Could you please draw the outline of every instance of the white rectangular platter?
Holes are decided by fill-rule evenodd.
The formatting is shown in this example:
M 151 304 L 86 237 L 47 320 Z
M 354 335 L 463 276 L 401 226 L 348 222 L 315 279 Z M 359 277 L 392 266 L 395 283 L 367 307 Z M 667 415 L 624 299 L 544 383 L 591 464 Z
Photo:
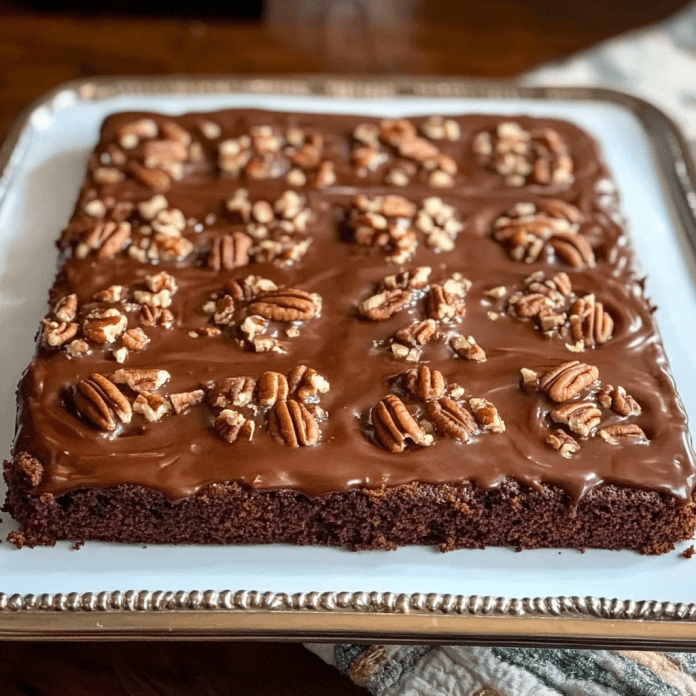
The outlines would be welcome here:
M 432 548 L 410 547 L 391 552 L 284 546 L 181 547 L 121 545 L 89 542 L 77 552 L 66 542 L 55 547 L 17 550 L 8 543 L 0 544 L 0 635 L 7 637 L 208 637 L 266 636 L 321 639 L 352 638 L 517 644 L 648 645 L 696 646 L 696 560 L 684 560 L 679 550 L 655 558 L 632 552 L 535 550 L 517 553 L 510 549 L 463 550 L 442 554 Z M 103 117 L 118 110 L 144 110 L 173 113 L 246 107 L 398 117 L 421 114 L 499 113 L 554 117 L 572 121 L 597 138 L 616 182 L 638 260 L 647 276 L 647 293 L 658 307 L 657 320 L 677 384 L 692 422 L 696 426 L 696 321 L 696 265 L 691 244 L 696 228 L 690 207 L 696 198 L 691 187 L 692 166 L 678 132 L 660 111 L 628 96 L 589 90 L 546 90 L 453 81 L 262 80 L 177 78 L 163 81 L 133 80 L 79 82 L 58 89 L 28 111 L 2 150 L 8 162 L 0 181 L 0 424 L 0 446 L 7 457 L 13 439 L 16 385 L 34 350 L 34 339 L 56 269 L 55 239 L 70 215 Z M 15 524 L 4 514 L 0 535 L 3 540 Z

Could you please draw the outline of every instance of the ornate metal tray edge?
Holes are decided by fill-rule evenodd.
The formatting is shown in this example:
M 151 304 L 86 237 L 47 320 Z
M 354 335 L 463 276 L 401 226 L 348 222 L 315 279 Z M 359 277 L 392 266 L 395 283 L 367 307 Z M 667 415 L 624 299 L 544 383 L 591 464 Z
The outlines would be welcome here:
M 583 597 L 511 598 L 474 595 L 406 594 L 371 592 L 311 592 L 290 594 L 258 591 L 129 591 L 25 595 L 0 593 L 0 639 L 76 639 L 99 636 L 105 639 L 269 637 L 291 640 L 337 640 L 343 637 L 374 639 L 481 644 L 628 647 L 696 647 L 696 604 Z M 145 78 L 131 77 L 84 79 L 60 85 L 29 106 L 14 123 L 0 149 L 0 202 L 24 151 L 27 124 L 80 103 L 131 94 L 173 94 L 204 95 L 236 93 L 325 96 L 335 98 L 420 96 L 431 98 L 550 99 L 610 102 L 633 113 L 648 131 L 670 201 L 696 256 L 696 171 L 687 145 L 675 124 L 661 110 L 632 95 L 599 88 L 549 87 L 520 87 L 512 83 L 441 78 L 354 78 L 311 76 L 274 77 L 178 76 Z M 194 619 L 202 613 L 221 619 L 200 627 Z

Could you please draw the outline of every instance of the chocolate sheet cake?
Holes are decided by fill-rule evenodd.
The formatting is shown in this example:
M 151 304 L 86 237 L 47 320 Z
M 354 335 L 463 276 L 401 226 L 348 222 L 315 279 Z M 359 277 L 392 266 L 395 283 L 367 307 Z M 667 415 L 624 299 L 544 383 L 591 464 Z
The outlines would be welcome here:
M 442 550 L 493 545 L 625 549 L 661 554 L 694 532 L 694 464 L 686 422 L 618 210 L 617 196 L 594 139 L 570 123 L 555 120 L 477 115 L 386 120 L 349 116 L 233 110 L 176 117 L 145 113 L 116 114 L 105 121 L 74 213 L 58 242 L 62 262 L 39 334 L 38 349 L 20 384 L 17 438 L 4 471 L 9 490 L 5 507 L 22 527 L 9 538 L 16 546 L 92 540 L 146 543 L 289 543 L 389 549 L 408 544 L 438 545 Z

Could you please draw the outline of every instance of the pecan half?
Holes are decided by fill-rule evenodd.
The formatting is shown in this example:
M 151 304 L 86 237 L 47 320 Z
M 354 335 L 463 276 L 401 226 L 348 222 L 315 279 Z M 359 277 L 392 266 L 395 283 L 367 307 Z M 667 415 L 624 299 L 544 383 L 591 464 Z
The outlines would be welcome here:
M 93 372 L 89 378 L 78 383 L 74 395 L 74 403 L 79 415 L 99 429 L 105 431 L 114 431 L 117 424 L 115 418 L 124 423 L 130 423 L 132 416 L 132 409 L 129 401 L 111 381 L 102 375 Z
M 243 415 L 236 411 L 228 409 L 224 409 L 214 421 L 214 428 L 220 437 L 232 444 L 239 439 L 251 440 L 255 429 L 255 425 L 254 421 L 246 419 Z
M 514 295 L 508 299 L 508 304 L 510 309 L 515 316 L 523 318 L 531 318 L 536 317 L 544 310 L 552 307 L 552 303 L 548 297 L 541 293 L 531 293 L 522 295 Z
M 552 410 L 549 415 L 555 422 L 567 424 L 571 431 L 582 436 L 587 437 L 591 432 L 595 428 L 601 423 L 601 410 L 593 402 L 576 402 L 562 405 Z
M 575 268 L 582 268 L 595 265 L 595 257 L 592 247 L 586 237 L 578 233 L 574 234 L 555 235 L 548 240 L 550 245 L 561 260 Z
M 150 342 L 150 339 L 141 328 L 137 327 L 126 331 L 123 335 L 122 340 L 123 344 L 128 350 L 137 351 L 143 350 Z
M 626 393 L 625 389 L 619 385 L 615 388 L 611 385 L 606 385 L 601 389 L 597 395 L 597 399 L 601 405 L 607 408 L 611 408 L 617 414 L 625 417 L 636 416 L 642 414 L 642 408 L 632 396 Z
M 459 356 L 465 359 L 477 362 L 485 362 L 487 358 L 485 351 L 480 347 L 472 336 L 465 337 L 460 335 L 456 335 L 451 340 L 452 347 Z
M 545 438 L 545 442 L 565 458 L 570 458 L 572 455 L 580 450 L 580 445 L 574 438 L 562 430 L 560 429 L 556 429 Z
M 624 442 L 638 442 L 645 443 L 650 442 L 644 432 L 638 425 L 632 424 L 627 424 L 623 425 L 615 425 L 604 427 L 597 432 L 607 443 L 614 445 L 622 444 Z
M 274 439 L 282 444 L 294 448 L 301 446 L 312 446 L 317 444 L 321 434 L 317 421 L 303 403 L 291 399 L 286 401 L 277 401 L 270 410 L 268 424 L 269 432 Z
M 203 399 L 205 395 L 204 391 L 199 389 L 188 392 L 170 394 L 169 397 L 175 413 L 179 414 L 186 410 L 191 406 L 200 403 Z
M 435 321 L 431 319 L 423 321 L 415 322 L 401 329 L 394 334 L 394 339 L 399 342 L 412 347 L 425 345 L 436 337 L 437 331 L 437 325 Z
M 83 324 L 83 331 L 86 338 L 94 343 L 101 344 L 105 344 L 112 343 L 119 335 L 125 331 L 127 324 L 127 319 L 118 309 L 112 308 L 102 310 L 94 310 L 88 314 Z
M 550 370 L 539 379 L 539 388 L 546 393 L 553 400 L 557 402 L 563 402 L 571 399 L 599 378 L 599 372 L 597 367 L 575 361 L 571 361 L 562 364 Z
M 151 392 L 157 390 L 170 379 L 170 373 L 162 369 L 150 368 L 136 369 L 123 368 L 118 370 L 111 376 L 111 380 L 117 384 L 125 384 L 136 392 Z
M 42 336 L 47 345 L 54 347 L 61 346 L 73 339 L 79 330 L 78 323 L 56 322 L 48 320 L 44 320 L 44 327 Z
M 284 322 L 299 321 L 304 321 L 314 318 L 320 312 L 320 301 L 317 295 L 299 289 L 291 288 L 283 290 L 277 290 L 266 293 L 258 299 L 253 301 L 249 306 L 249 312 L 263 317 L 272 321 Z
M 468 441 L 478 428 L 476 421 L 472 415 L 452 398 L 446 397 L 436 401 L 432 401 L 427 404 L 426 411 L 428 417 L 433 423 L 437 431 L 443 436 L 447 436 L 464 441 Z
M 294 398 L 304 401 L 308 400 L 328 392 L 330 387 L 329 382 L 315 370 L 304 365 L 299 365 L 292 369 L 288 374 L 287 378 L 289 394 Z
M 577 300 L 571 305 L 569 318 L 571 338 L 576 342 L 583 341 L 584 346 L 602 345 L 612 338 L 614 324 L 612 317 L 605 311 L 602 303 L 595 300 L 595 295 L 588 295 Z
M 401 399 L 392 394 L 387 396 L 372 408 L 370 415 L 376 438 L 382 446 L 392 452 L 403 452 L 406 446 L 406 440 L 411 439 L 416 445 L 425 446 L 432 444 L 432 436 L 426 433 L 412 416 Z
M 257 399 L 260 405 L 264 407 L 269 407 L 280 401 L 284 401 L 288 398 L 289 390 L 288 382 L 285 375 L 277 372 L 267 371 L 262 374 L 257 383 Z
M 174 323 L 174 314 L 168 309 L 164 309 L 160 307 L 153 307 L 149 305 L 142 305 L 139 314 L 140 323 L 145 326 L 153 326 L 160 325 L 167 329 L 171 328 Z
M 360 313 L 367 318 L 373 321 L 379 321 L 388 319 L 406 307 L 414 299 L 411 290 L 399 289 L 392 290 L 385 290 L 368 298 L 359 304 L 359 309 Z
M 165 172 L 160 169 L 142 166 L 140 163 L 132 162 L 129 167 L 131 174 L 137 181 L 153 191 L 167 191 L 171 186 L 171 177 Z
M 76 247 L 75 254 L 77 258 L 84 259 L 92 251 L 96 251 L 98 259 L 108 259 L 116 255 L 126 244 L 131 234 L 131 225 L 127 222 L 117 222 L 108 220 L 98 222 L 84 237 Z
M 227 234 L 213 239 L 211 248 L 208 256 L 207 263 L 210 268 L 217 271 L 224 270 L 226 271 L 249 264 L 250 260 L 249 254 L 253 241 L 247 234 L 237 231 L 231 234 Z
M 486 430 L 493 432 L 504 432 L 506 429 L 505 423 L 501 418 L 496 407 L 488 400 L 481 398 L 470 398 L 469 405 L 477 422 Z
M 446 387 L 446 382 L 441 372 L 437 370 L 432 370 L 426 365 L 420 365 L 419 367 L 409 370 L 405 373 L 405 383 L 408 390 L 415 398 L 427 401 L 443 397 Z
M 243 407 L 251 403 L 256 387 L 256 380 L 248 376 L 241 376 L 227 378 L 216 384 L 211 387 L 208 393 L 208 400 L 211 406 L 215 408 L 227 408 L 231 406 Z
M 56 304 L 54 308 L 54 313 L 57 319 L 61 322 L 72 322 L 76 317 L 78 305 L 77 295 L 73 293 L 63 297 Z
M 133 412 L 142 414 L 148 422 L 157 422 L 167 413 L 171 410 L 171 404 L 164 396 L 145 391 L 138 394 L 133 404 Z

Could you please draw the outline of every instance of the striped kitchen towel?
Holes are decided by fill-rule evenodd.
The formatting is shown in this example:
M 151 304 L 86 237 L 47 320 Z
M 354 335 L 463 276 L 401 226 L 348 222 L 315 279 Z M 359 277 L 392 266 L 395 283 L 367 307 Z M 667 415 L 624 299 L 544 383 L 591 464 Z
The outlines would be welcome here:
M 376 696 L 688 696 L 696 696 L 696 653 L 592 650 L 442 646 L 438 647 L 353 644 L 305 644 L 308 648 L 328 663 L 333 665 L 358 685 L 365 687 Z

